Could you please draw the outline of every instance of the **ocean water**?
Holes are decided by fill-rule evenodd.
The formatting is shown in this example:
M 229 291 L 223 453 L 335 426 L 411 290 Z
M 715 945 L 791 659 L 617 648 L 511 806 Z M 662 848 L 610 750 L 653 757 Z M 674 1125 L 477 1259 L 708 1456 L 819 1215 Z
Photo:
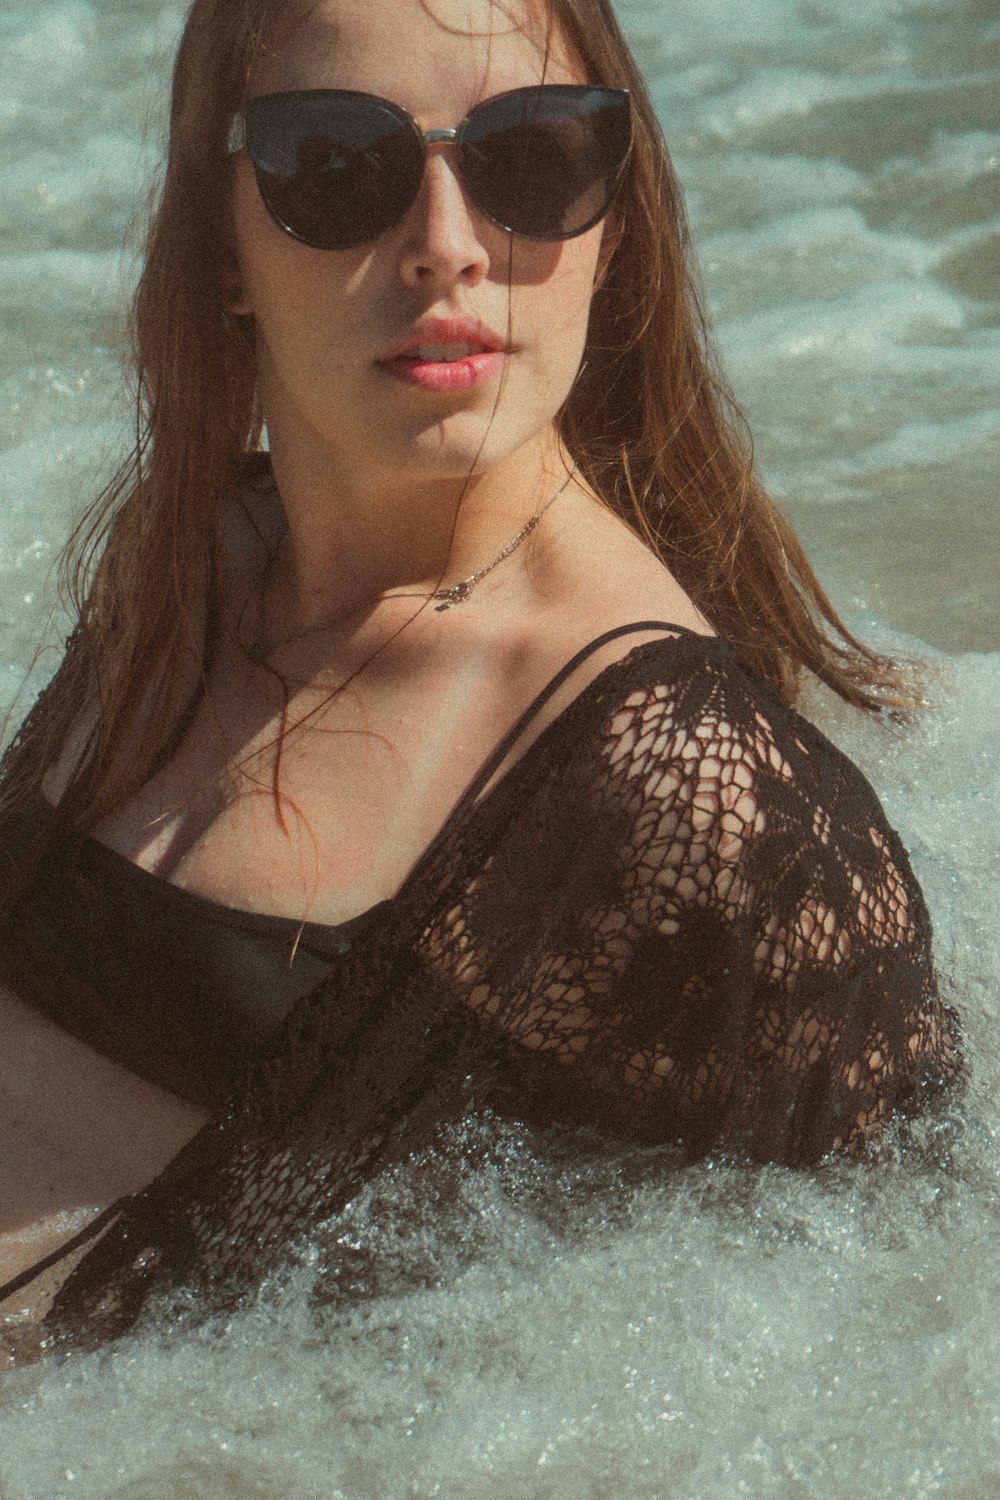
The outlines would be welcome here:
M 972 1083 L 951 1119 L 924 1130 L 923 1150 L 887 1150 L 873 1167 L 744 1171 L 711 1161 L 679 1171 L 664 1152 L 580 1161 L 488 1119 L 454 1130 L 431 1158 L 402 1165 L 359 1199 L 332 1234 L 371 1294 L 352 1305 L 314 1306 L 304 1273 L 222 1329 L 163 1328 L 96 1355 L 0 1377 L 1 1500 L 404 1500 L 757 1500 L 991 1500 L 1000 1493 L 1000 1046 L 997 1041 L 1000 613 L 997 510 L 1000 346 L 1000 15 L 995 0 L 622 0 L 619 11 L 654 89 L 687 192 L 708 296 L 729 371 L 755 428 L 762 469 L 798 524 L 837 603 L 876 644 L 924 658 L 929 707 L 915 727 L 896 733 L 861 721 L 817 692 L 806 707 L 870 775 L 910 848 L 934 916 L 942 981 L 963 1014 Z M 135 233 L 159 159 L 165 82 L 182 8 L 152 0 L 8 0 L 0 24 L 0 684 L 7 703 L 51 672 L 63 631 L 52 567 L 73 516 L 128 438 L 128 388 L 120 373 L 123 298 L 136 272 Z

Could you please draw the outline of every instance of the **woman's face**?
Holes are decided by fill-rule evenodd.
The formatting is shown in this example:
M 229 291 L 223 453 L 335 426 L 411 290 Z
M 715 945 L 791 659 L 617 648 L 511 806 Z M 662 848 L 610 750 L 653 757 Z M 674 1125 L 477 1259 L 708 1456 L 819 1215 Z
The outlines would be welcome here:
M 371 244 L 344 251 L 323 251 L 296 242 L 271 219 L 259 195 L 247 155 L 235 158 L 234 223 L 240 290 L 235 310 L 254 316 L 260 393 L 273 447 L 296 444 L 329 471 L 430 481 L 466 475 L 519 452 L 544 451 L 551 442 L 554 418 L 570 389 L 582 356 L 601 239 L 600 225 L 578 238 L 553 244 L 531 241 L 499 229 L 476 210 L 463 191 L 447 147 L 431 146 L 417 199 L 402 221 Z M 546 39 L 546 17 L 523 0 L 501 6 L 494 0 L 320 0 L 281 33 L 253 76 L 250 94 L 313 88 L 344 88 L 378 94 L 404 106 L 424 130 L 454 127 L 480 100 L 525 85 L 587 81 L 557 34 Z M 480 361 L 472 384 L 461 374 L 455 389 L 431 370 L 420 380 L 419 362 L 393 357 L 409 339 L 438 344 L 453 319 L 475 319 L 500 340 L 500 357 Z

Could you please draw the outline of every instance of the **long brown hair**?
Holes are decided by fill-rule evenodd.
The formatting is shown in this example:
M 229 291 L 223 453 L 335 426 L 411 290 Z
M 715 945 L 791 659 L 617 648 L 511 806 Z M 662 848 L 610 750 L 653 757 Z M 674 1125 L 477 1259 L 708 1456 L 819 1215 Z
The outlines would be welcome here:
M 205 613 L 220 505 L 236 492 L 247 457 L 260 441 L 251 334 L 225 311 L 230 265 L 228 128 L 243 101 L 251 67 L 289 0 L 194 0 L 174 71 L 168 163 L 131 322 L 138 390 L 136 447 L 78 527 L 67 550 L 64 575 L 80 620 L 59 675 L 7 765 L 7 788 L 37 782 L 69 742 L 76 741 L 79 757 L 63 808 L 81 824 L 93 821 L 141 787 L 161 761 L 198 689 L 204 651 Z M 898 669 L 851 636 L 822 590 L 788 522 L 770 501 L 756 476 L 747 426 L 714 361 L 691 263 L 688 232 L 678 186 L 652 105 L 608 0 L 547 0 L 551 22 L 566 33 L 592 82 L 629 88 L 634 106 L 634 148 L 610 233 L 617 241 L 593 304 L 584 364 L 559 419 L 566 446 L 597 493 L 646 541 L 743 660 L 791 700 L 803 666 L 844 698 L 866 710 L 906 704 Z

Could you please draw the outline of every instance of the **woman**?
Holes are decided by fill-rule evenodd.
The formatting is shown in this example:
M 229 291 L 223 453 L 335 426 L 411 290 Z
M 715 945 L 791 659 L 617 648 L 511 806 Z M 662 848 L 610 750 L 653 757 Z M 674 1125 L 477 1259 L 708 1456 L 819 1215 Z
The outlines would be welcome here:
M 753 474 L 747 445 L 706 352 L 703 325 L 685 268 L 682 214 L 654 116 L 608 5 L 590 0 L 378 0 L 195 0 L 176 67 L 169 166 L 135 310 L 142 425 L 137 450 L 78 539 L 84 597 L 65 661 L 4 762 L 3 1074 L 6 1311 L 50 1340 L 105 1338 L 131 1325 L 151 1293 L 187 1285 L 216 1307 L 275 1268 L 372 1173 L 472 1107 L 793 1164 L 866 1147 L 888 1118 L 955 1071 L 953 1034 L 930 971 L 928 919 L 903 851 L 859 773 L 788 706 L 804 667 L 863 710 L 906 705 L 895 670 L 848 635 Z

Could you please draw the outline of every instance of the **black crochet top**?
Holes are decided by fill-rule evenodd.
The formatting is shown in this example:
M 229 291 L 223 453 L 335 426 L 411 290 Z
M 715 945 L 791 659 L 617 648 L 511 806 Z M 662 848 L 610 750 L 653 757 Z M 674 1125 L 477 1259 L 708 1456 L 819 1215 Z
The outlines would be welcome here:
M 527 1122 L 579 1124 L 634 1142 L 677 1142 L 687 1154 L 719 1149 L 760 1160 L 806 1165 L 837 1149 L 859 1154 L 894 1110 L 914 1108 L 957 1069 L 953 1022 L 935 990 L 927 912 L 904 851 L 864 777 L 833 745 L 743 667 L 724 642 L 666 627 L 668 637 L 641 645 L 596 677 L 498 780 L 492 779 L 509 746 L 501 747 L 399 892 L 291 1011 L 245 1072 L 229 1101 L 148 1189 L 117 1204 L 101 1219 L 100 1236 L 64 1285 L 48 1322 L 54 1332 L 90 1340 L 110 1336 L 131 1325 L 151 1292 L 187 1285 L 211 1308 L 256 1284 L 381 1167 L 425 1143 L 442 1122 L 485 1107 Z

